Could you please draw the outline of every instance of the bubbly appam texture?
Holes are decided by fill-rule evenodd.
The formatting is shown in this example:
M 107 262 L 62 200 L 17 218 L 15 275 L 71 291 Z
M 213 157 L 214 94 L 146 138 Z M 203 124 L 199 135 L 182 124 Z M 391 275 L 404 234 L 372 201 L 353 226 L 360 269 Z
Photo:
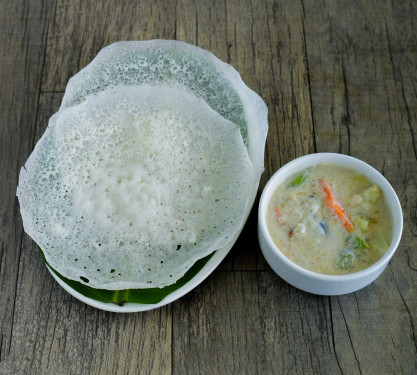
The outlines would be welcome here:
M 203 100 L 190 95 L 180 88 L 143 86 L 119 86 L 88 97 L 81 104 L 61 110 L 51 118 L 48 128 L 20 173 L 18 193 L 25 231 L 38 243 L 51 266 L 63 275 L 95 288 L 115 290 L 119 289 L 161 287 L 174 283 L 199 259 L 224 246 L 243 224 L 251 189 L 257 181 L 256 173 L 237 125 L 223 118 L 209 107 Z
M 215 111 L 225 118 L 238 125 L 252 161 L 260 176 L 263 170 L 264 157 L 263 153 L 267 131 L 267 108 L 262 99 L 245 85 L 237 71 L 231 66 L 221 61 L 211 53 L 198 47 L 180 41 L 157 40 L 135 41 L 118 42 L 103 48 L 91 63 L 70 79 L 60 109 L 76 105 L 85 100 L 88 96 L 119 85 L 158 84 L 180 85 L 194 95 L 203 99 Z

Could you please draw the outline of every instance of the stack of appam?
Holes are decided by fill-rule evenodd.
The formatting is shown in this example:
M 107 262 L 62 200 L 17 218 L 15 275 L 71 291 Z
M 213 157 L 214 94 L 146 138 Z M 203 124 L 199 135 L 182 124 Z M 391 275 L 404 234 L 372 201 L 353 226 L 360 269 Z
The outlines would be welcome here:
M 267 109 L 262 99 L 245 85 L 236 71 L 205 50 L 177 41 L 154 40 L 143 42 L 119 42 L 104 48 L 90 64 L 70 79 L 59 111 L 51 117 L 47 128 L 20 173 L 17 192 L 25 231 L 38 244 L 50 266 L 65 277 L 97 289 L 118 290 L 137 288 L 160 288 L 175 283 L 200 259 L 227 245 L 242 227 L 252 204 L 263 168 L 264 148 L 267 130 Z

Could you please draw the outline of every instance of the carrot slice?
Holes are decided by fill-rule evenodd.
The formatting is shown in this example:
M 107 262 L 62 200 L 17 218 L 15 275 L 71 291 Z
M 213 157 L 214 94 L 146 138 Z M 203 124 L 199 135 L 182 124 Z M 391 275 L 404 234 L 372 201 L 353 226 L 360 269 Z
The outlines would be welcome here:
M 336 215 L 339 219 L 345 228 L 349 232 L 351 232 L 355 229 L 348 215 L 344 209 L 336 194 L 330 184 L 326 180 L 322 179 L 320 182 L 322 188 L 325 194 L 324 200 L 326 205 L 330 212 Z
M 274 211 L 277 217 L 282 217 L 282 213 L 280 209 L 279 208 L 275 208 Z

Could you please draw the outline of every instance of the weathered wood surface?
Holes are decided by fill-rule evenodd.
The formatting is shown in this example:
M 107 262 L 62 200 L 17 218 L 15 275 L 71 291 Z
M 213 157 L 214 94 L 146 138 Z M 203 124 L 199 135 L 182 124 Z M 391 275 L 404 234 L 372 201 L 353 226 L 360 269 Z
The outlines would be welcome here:
M 0 279 L 0 374 L 7 374 L 336 374 L 417 374 L 417 30 L 416 26 L 417 4 L 412 1 L 268 1 L 179 1 L 146 0 L 137 2 L 103 1 L 0 1 Z M 55 283 L 41 262 L 34 243 L 23 231 L 15 192 L 20 169 L 47 125 L 47 119 L 58 109 L 67 80 L 88 63 L 103 46 L 118 40 L 141 40 L 155 38 L 178 39 L 206 48 L 238 69 L 246 83 L 263 97 L 269 108 L 269 129 L 264 172 L 259 193 L 268 179 L 281 165 L 298 156 L 312 152 L 331 151 L 349 154 L 369 162 L 386 176 L 398 193 L 404 211 L 404 234 L 398 250 L 386 270 L 376 282 L 356 293 L 338 297 L 321 297 L 308 294 L 291 287 L 272 272 L 262 257 L 256 238 L 256 209 L 251 215 L 238 242 L 221 266 L 203 284 L 181 299 L 160 309 L 144 313 L 121 315 L 100 311 L 78 302 Z

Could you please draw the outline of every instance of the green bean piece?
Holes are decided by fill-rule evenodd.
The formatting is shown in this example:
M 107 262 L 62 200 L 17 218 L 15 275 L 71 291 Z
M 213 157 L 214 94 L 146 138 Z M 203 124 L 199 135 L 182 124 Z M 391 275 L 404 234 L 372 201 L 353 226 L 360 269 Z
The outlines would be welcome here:
M 352 267 L 354 262 L 354 256 L 353 252 L 349 249 L 344 249 L 341 253 L 340 255 L 339 262 L 341 269 L 347 269 Z
M 309 174 L 309 169 L 305 169 L 299 174 L 295 177 L 287 187 L 287 188 L 291 188 L 300 186 L 307 178 Z
M 350 245 L 355 249 L 362 248 L 369 248 L 369 246 L 367 242 L 363 240 L 358 236 L 349 236 L 346 241 Z

